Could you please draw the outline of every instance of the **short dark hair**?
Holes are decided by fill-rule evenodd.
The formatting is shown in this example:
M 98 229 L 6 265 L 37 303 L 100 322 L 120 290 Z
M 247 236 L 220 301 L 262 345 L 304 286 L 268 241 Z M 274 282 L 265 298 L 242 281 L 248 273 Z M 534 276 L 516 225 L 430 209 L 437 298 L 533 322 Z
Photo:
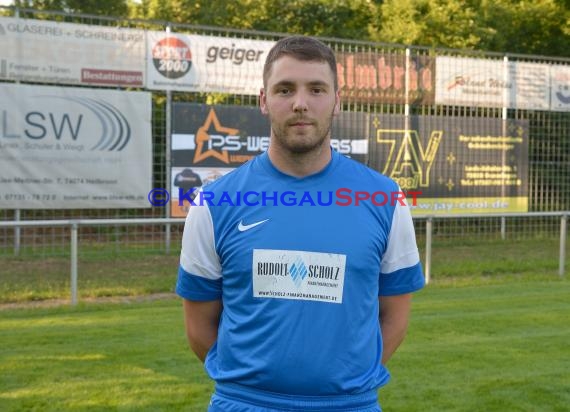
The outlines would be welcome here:
M 282 56 L 289 56 L 302 61 L 313 61 L 326 62 L 331 69 L 334 79 L 334 91 L 338 90 L 337 68 L 335 55 L 331 48 L 319 40 L 305 36 L 291 36 L 280 39 L 271 49 L 267 55 L 263 70 L 263 79 L 264 87 L 266 87 L 267 83 L 273 63 Z

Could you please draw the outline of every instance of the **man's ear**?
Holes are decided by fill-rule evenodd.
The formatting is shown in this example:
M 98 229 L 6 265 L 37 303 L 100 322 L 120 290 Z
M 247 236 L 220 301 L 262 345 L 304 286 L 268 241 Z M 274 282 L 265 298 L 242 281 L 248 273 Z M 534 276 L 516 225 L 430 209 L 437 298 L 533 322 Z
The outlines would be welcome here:
M 261 88 L 260 91 L 259 100 L 261 112 L 263 115 L 267 115 L 268 113 L 267 109 L 266 94 L 264 88 Z
M 340 112 L 341 108 L 340 99 L 340 91 L 337 90 L 335 93 L 335 104 L 333 112 L 333 116 L 337 116 Z

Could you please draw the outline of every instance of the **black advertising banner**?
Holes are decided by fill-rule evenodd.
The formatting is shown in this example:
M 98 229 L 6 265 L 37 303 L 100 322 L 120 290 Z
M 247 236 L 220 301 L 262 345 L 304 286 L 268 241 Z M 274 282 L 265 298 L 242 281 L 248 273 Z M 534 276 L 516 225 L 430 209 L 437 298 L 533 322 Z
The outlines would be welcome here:
M 433 104 L 435 96 L 435 59 L 429 56 L 422 55 L 409 57 L 409 100 L 406 102 L 406 56 L 402 54 L 385 54 L 357 52 L 353 53 L 347 52 L 337 52 L 337 75 L 342 99 L 351 102 L 384 103 L 389 104 Z
M 172 143 L 171 152 L 172 165 L 171 206 L 171 217 L 181 217 L 186 215 L 189 203 L 185 200 L 183 205 L 179 205 L 179 194 L 181 189 L 184 193 L 213 181 L 266 150 L 269 145 L 269 123 L 267 118 L 261 114 L 259 108 L 236 106 L 212 106 L 189 103 L 173 103 Z
M 528 211 L 528 122 L 524 120 L 503 120 L 492 118 L 464 118 L 425 116 L 412 116 L 407 121 L 404 115 L 375 115 L 371 123 L 372 133 L 375 137 L 370 145 L 370 166 L 398 181 L 403 190 L 409 193 L 408 198 L 414 193 L 415 201 L 409 200 L 414 214 L 442 214 L 524 212 Z
M 368 164 L 368 147 L 370 134 L 369 121 L 370 117 L 367 113 L 357 112 L 341 112 L 339 115 L 333 118 L 331 137 L 331 146 L 340 153 L 352 158 L 364 164 Z
M 218 178 L 263 152 L 269 147 L 270 137 L 270 126 L 267 117 L 262 115 L 258 107 L 228 106 L 212 106 L 190 103 L 173 103 L 172 145 L 171 150 L 172 167 L 171 171 L 172 181 L 170 190 L 171 196 L 171 216 L 182 217 L 187 213 L 189 202 L 182 197 L 183 205 L 179 205 L 180 191 L 185 194 Z M 331 146 L 339 152 L 364 163 L 368 162 L 369 116 L 364 113 L 340 113 L 333 118 Z
M 173 108 L 173 129 L 172 166 L 177 167 L 191 166 L 198 167 L 227 167 L 234 168 L 266 150 L 269 144 L 269 123 L 266 117 L 261 114 L 259 108 L 238 106 L 210 106 L 201 104 L 183 103 L 174 103 Z

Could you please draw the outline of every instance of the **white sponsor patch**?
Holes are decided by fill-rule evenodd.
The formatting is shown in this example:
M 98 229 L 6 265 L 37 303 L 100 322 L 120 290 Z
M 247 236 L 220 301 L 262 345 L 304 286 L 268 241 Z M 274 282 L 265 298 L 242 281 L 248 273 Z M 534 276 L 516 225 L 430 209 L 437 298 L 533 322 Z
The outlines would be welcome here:
M 252 270 L 253 276 L 253 297 L 322 301 L 321 302 L 342 303 L 346 260 L 346 255 L 327 253 L 285 250 L 276 250 L 254 249 Z

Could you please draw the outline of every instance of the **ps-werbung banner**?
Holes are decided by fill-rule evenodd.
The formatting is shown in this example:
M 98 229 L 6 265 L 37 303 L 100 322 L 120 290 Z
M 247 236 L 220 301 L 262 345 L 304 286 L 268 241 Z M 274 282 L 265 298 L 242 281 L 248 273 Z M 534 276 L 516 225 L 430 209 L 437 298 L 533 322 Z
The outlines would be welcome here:
M 231 93 L 254 95 L 258 94 L 263 84 L 262 79 L 263 66 L 266 57 L 274 42 L 248 39 L 179 34 L 148 31 L 147 36 L 147 88 L 153 90 L 170 90 Z
M 212 106 L 193 103 L 173 103 L 171 153 L 172 165 L 171 172 L 172 180 L 170 188 L 171 198 L 171 217 L 182 217 L 186 215 L 190 204 L 188 196 L 197 189 L 219 178 L 269 149 L 271 129 L 268 118 L 262 114 L 258 107 L 231 106 Z M 361 112 L 342 112 L 333 118 L 332 129 L 331 147 L 343 154 L 363 163 L 368 162 L 369 114 Z
M 7 17 L 0 17 L 0 79 L 48 83 L 107 86 L 144 87 L 145 61 L 145 31 L 135 29 L 99 26 Z
M 149 208 L 147 197 L 152 185 L 151 105 L 151 94 L 147 92 L 131 92 L 96 89 L 0 84 L 0 208 L 9 209 Z

